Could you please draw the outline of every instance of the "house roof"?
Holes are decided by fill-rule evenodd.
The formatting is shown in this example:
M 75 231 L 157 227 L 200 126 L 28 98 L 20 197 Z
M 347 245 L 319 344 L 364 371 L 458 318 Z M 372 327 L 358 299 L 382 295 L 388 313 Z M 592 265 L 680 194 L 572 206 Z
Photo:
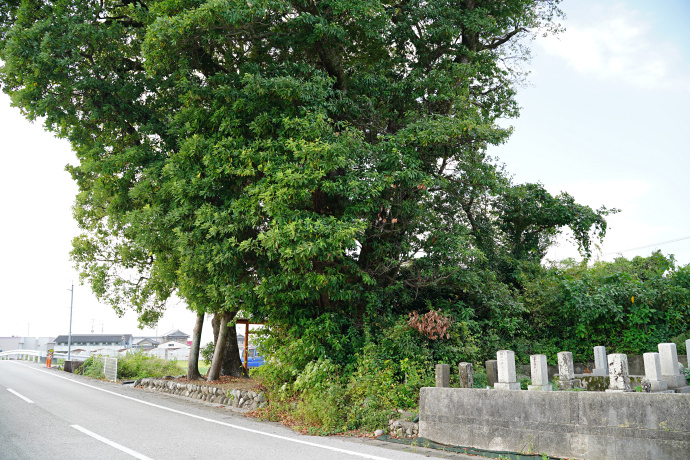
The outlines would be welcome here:
M 158 345 L 159 343 L 160 342 L 152 338 L 144 337 L 146 338 L 140 338 L 135 340 L 134 343 L 135 344 L 139 344 L 144 341 L 148 341 L 153 345 Z
M 132 334 L 72 334 L 72 343 L 78 342 L 83 343 L 99 343 L 106 342 L 121 343 L 124 335 L 125 342 L 129 342 L 132 338 Z M 59 335 L 55 340 L 55 344 L 68 344 L 68 335 Z
M 179 330 L 174 330 L 176 331 L 170 331 L 162 336 L 167 338 L 170 337 L 190 337 L 189 335 Z

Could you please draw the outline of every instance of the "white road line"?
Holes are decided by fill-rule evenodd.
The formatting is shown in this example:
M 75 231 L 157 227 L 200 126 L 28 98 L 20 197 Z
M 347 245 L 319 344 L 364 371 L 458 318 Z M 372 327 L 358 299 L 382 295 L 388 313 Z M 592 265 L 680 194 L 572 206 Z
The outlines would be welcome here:
M 320 444 L 299 439 L 278 435 L 231 424 L 200 416 L 181 411 L 131 397 L 107 390 L 59 375 L 52 371 L 47 371 L 39 369 L 23 364 L 18 364 L 32 370 L 36 371 L 59 378 L 106 393 L 142 404 L 168 411 L 174 413 L 216 424 L 277 439 L 329 450 L 372 460 L 391 460 L 387 458 L 334 447 Z
M 138 459 L 143 460 L 152 460 L 151 458 L 137 452 L 105 438 L 82 427 L 78 425 L 70 425 L 70 426 L 87 435 L 110 446 L 115 448 L 132 456 Z
M 22 399 L 28 403 L 34 403 L 33 401 L 26 397 L 13 390 L 9 388 L 7 390 L 13 394 L 17 396 Z

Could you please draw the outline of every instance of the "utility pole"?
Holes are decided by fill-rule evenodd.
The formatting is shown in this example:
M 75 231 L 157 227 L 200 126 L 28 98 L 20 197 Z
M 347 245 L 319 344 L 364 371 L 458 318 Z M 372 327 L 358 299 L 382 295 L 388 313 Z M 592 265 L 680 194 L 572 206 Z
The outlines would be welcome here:
M 71 330 L 72 322 L 73 300 L 73 289 L 74 291 L 73 280 L 71 286 L 70 292 L 71 291 L 70 313 L 69 331 L 68 340 L 68 360 L 71 360 Z

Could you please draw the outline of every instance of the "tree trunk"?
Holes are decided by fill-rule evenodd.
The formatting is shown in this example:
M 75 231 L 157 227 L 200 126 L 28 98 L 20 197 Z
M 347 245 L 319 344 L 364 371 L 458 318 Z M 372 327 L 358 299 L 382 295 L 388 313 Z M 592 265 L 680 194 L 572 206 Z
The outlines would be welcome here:
M 222 315 L 218 329 L 217 339 L 215 341 L 215 348 L 212 363 L 208 373 L 207 381 L 211 382 L 218 379 L 220 376 L 221 368 L 226 348 L 226 344 L 228 332 L 228 324 L 237 312 L 227 311 L 222 313 Z M 217 318 L 220 314 L 216 314 Z M 214 329 L 214 337 L 215 335 L 215 327 Z
M 221 366 L 221 370 L 219 375 L 226 375 L 236 377 L 242 377 L 247 375 L 242 364 L 239 347 L 237 344 L 237 333 L 235 327 L 226 327 L 227 331 L 225 346 L 225 350 Z M 220 335 L 222 318 L 224 314 L 218 313 L 212 318 L 212 325 L 214 338 L 214 342 L 217 348 L 219 333 Z M 228 322 L 233 319 L 237 312 L 231 312 Z M 215 359 L 215 351 L 214 353 L 214 361 Z
M 192 345 L 189 357 L 187 373 L 187 379 L 188 381 L 200 379 L 201 375 L 199 371 L 198 363 L 203 325 L 205 314 L 203 313 L 198 313 L 194 327 Z
M 220 322 L 223 314 L 215 313 L 211 321 L 213 333 L 213 340 L 214 346 L 217 341 L 220 328 Z
M 242 360 L 240 357 L 240 351 L 237 342 L 237 333 L 236 328 L 233 326 L 228 328 L 225 347 L 225 351 L 222 363 L 221 374 L 236 377 L 243 377 L 247 376 L 246 372 L 242 364 Z

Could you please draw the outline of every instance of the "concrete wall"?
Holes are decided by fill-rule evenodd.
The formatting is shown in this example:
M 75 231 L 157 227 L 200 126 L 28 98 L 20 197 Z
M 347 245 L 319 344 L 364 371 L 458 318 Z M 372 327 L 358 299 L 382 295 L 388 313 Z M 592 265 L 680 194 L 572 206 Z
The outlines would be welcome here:
M 419 436 L 441 443 L 495 450 L 506 450 L 520 452 L 544 453 L 559 457 L 601 460 L 618 459 L 643 459 L 686 460 L 690 458 L 690 394 L 610 393 L 571 391 L 512 391 L 448 388 L 422 388 L 420 398 L 420 423 Z

